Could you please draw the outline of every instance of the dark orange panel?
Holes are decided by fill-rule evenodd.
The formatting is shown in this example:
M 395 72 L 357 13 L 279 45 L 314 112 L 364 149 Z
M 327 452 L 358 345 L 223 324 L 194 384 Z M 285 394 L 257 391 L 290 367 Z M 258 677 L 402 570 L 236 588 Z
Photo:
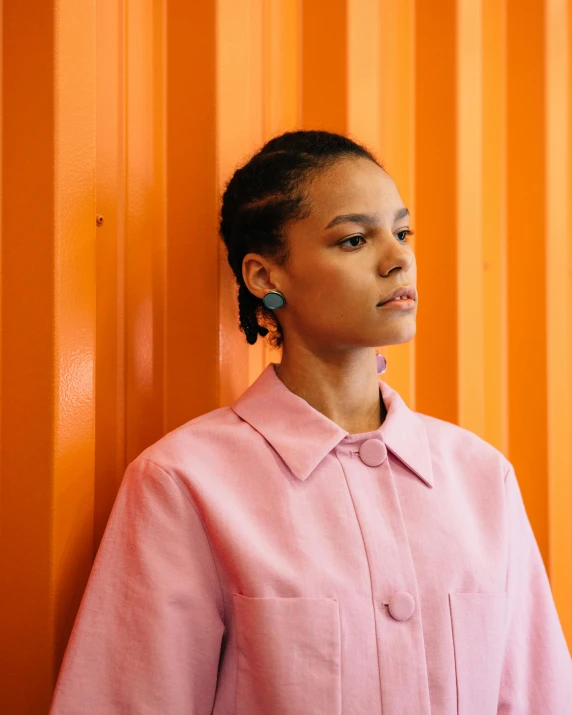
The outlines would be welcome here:
M 166 185 L 166 210 L 165 339 L 165 412 L 163 429 L 167 431 L 200 414 L 218 407 L 218 355 L 219 339 L 218 286 L 217 273 L 219 241 L 217 230 L 218 191 L 216 157 L 216 7 L 214 2 L 194 3 L 181 1 L 166 3 L 166 133 L 165 137 Z
M 3 3 L 2 108 L 2 376 L 2 448 L 0 452 L 0 608 L 0 709 L 4 712 L 46 712 L 52 688 L 54 634 L 51 619 L 51 564 L 52 478 L 55 366 L 53 360 L 54 291 L 53 280 L 56 258 L 54 209 L 55 193 L 53 170 L 55 159 L 54 134 L 54 17 L 51 3 L 34 2 L 29 4 Z M 36 22 L 28 22 L 32 11 Z
M 548 569 L 547 449 L 546 276 L 546 215 L 545 68 L 544 5 L 542 0 L 507 0 L 507 169 L 508 175 L 507 208 L 508 269 L 507 284 L 508 334 L 509 456 L 515 467 L 533 528 Z
M 458 395 L 457 232 L 457 178 L 456 9 L 454 0 L 445 0 L 439 4 L 439 12 L 432 0 L 416 0 L 415 97 L 416 127 L 415 140 L 416 251 L 418 263 L 418 281 L 419 299 L 416 341 L 416 382 L 417 390 L 416 409 L 452 422 L 458 422 Z
M 347 131 L 347 93 L 348 89 L 347 68 L 347 13 L 346 0 L 331 0 L 327 3 L 317 2 L 310 0 L 302 0 L 302 79 L 301 96 L 302 128 L 307 129 L 324 129 L 343 133 Z

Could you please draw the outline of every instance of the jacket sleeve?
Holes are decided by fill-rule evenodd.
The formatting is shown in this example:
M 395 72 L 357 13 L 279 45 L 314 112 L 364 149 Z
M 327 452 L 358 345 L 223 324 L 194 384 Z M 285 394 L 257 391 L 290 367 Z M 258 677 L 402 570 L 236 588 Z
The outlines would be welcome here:
M 505 474 L 505 489 L 508 531 L 508 565 L 506 594 L 506 640 L 498 709 L 498 715 L 569 715 L 572 711 L 572 661 L 554 602 L 546 569 L 526 511 L 513 467 L 509 462 Z
M 212 712 L 221 644 L 224 629 L 222 592 L 211 549 L 196 509 L 173 477 L 151 462 L 139 457 L 127 467 L 92 569 L 61 666 L 49 715 L 116 715 L 123 712 L 132 715 L 184 715 L 206 715 Z

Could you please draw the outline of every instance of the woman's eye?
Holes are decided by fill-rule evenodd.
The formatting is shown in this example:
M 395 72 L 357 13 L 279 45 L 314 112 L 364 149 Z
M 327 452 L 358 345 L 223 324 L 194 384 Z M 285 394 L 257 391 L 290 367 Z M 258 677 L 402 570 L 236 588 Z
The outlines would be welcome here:
M 414 231 L 407 229 L 403 229 L 405 230 L 400 231 L 396 234 L 398 237 L 403 235 L 403 236 L 402 240 L 400 237 L 400 241 L 405 242 L 406 242 L 407 238 L 407 236 L 412 235 L 413 235 Z
M 338 245 L 343 246 L 345 243 L 351 249 L 356 249 L 360 247 L 359 241 L 364 241 L 365 244 L 365 239 L 362 235 L 358 235 L 352 236 L 339 243 Z M 403 229 L 395 234 L 400 242 L 405 243 L 407 242 L 407 238 L 409 235 L 413 235 L 414 231 L 409 229 Z
M 357 235 L 349 238 L 340 243 L 339 245 L 343 245 L 346 244 L 351 241 L 356 241 L 363 240 L 363 236 L 359 235 Z M 351 248 L 356 248 L 359 246 L 359 242 L 358 244 L 353 243 L 355 244 L 351 244 Z

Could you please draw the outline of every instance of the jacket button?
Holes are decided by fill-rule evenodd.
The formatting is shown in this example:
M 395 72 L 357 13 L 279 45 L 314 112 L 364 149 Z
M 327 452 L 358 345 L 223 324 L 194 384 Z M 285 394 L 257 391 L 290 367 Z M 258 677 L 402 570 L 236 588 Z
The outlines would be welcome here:
M 365 464 L 372 467 L 380 465 L 387 458 L 387 451 L 385 445 L 381 440 L 375 439 L 368 439 L 362 443 L 359 449 L 359 453 L 360 457 Z
M 415 603 L 413 597 L 408 592 L 400 591 L 392 595 L 388 604 L 390 614 L 395 620 L 402 621 L 408 620 L 412 615 L 415 609 Z

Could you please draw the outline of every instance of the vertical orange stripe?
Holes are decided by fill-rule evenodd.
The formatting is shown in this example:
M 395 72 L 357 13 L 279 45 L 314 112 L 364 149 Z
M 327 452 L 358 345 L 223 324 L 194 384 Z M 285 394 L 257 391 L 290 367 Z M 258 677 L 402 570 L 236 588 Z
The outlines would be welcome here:
M 347 94 L 348 90 L 347 67 L 347 13 L 346 0 L 331 0 L 326 3 L 303 0 L 302 8 L 302 128 L 309 130 L 323 129 L 341 133 L 347 132 Z
M 549 559 L 552 588 L 564 629 L 572 635 L 572 574 L 570 569 L 572 562 L 572 521 L 570 514 L 572 503 L 572 464 L 570 446 L 572 431 L 572 415 L 570 410 L 572 351 L 569 328 L 572 310 L 569 288 L 571 275 L 569 271 L 570 253 L 568 230 L 570 221 L 569 198 L 570 193 L 569 178 L 570 152 L 569 133 L 568 10 L 566 0 L 546 0 L 546 133 L 546 257 L 547 345 L 548 445 Z
M 63 1 L 54 6 L 43 3 L 3 5 L 3 90 L 2 313 L 2 411 L 0 564 L 2 604 L 0 664 L 2 712 L 47 712 L 55 675 L 91 564 L 93 531 L 95 307 L 95 8 Z
M 217 84 L 218 172 L 221 193 L 237 167 L 247 161 L 263 142 L 263 80 L 262 61 L 264 45 L 262 38 L 263 19 L 262 6 L 258 0 L 218 0 Z M 253 347 L 248 346 L 244 334 L 238 330 L 239 317 L 237 308 L 236 285 L 224 251 L 221 245 L 219 262 L 220 338 L 219 367 L 220 371 L 219 405 L 228 405 L 244 390 L 252 379 L 252 371 L 259 373 L 263 363 L 263 348 L 260 338 Z
M 125 468 L 125 294 L 124 271 L 125 249 L 126 111 L 125 91 L 126 37 L 126 4 L 115 0 L 100 0 L 96 5 L 96 201 L 96 213 L 103 218 L 103 223 L 96 228 L 97 264 L 97 357 L 95 367 L 96 390 L 95 463 L 96 478 L 94 500 L 94 551 L 98 547 Z
M 264 60 L 263 64 L 264 76 L 264 139 L 267 140 L 283 132 L 297 130 L 300 124 L 301 18 L 299 3 L 288 0 L 276 0 L 263 3 L 265 21 L 264 32 Z
M 533 528 L 546 564 L 549 569 L 547 459 L 546 270 L 545 70 L 544 10 L 542 0 L 507 0 L 508 37 L 507 56 L 507 161 L 508 181 L 507 204 L 508 238 L 508 292 L 509 424 L 509 456 L 515 467 Z
M 381 22 L 380 18 L 381 8 L 379 0 L 347 0 L 347 42 L 348 46 L 347 61 L 347 133 L 354 139 L 366 145 L 375 155 L 379 155 L 381 150 Z
M 162 77 L 162 34 L 156 32 L 153 0 L 127 0 L 127 116 L 126 241 L 125 278 L 126 302 L 126 460 L 130 461 L 163 433 L 163 343 L 164 237 L 163 217 L 164 189 L 161 149 L 156 140 L 164 131 L 162 114 L 155 111 L 155 102 L 161 104 L 164 100 Z
M 264 58 L 263 62 L 264 74 L 264 141 L 287 131 L 294 131 L 300 129 L 301 117 L 301 3 L 289 0 L 276 0 L 264 3 L 265 18 L 264 35 Z M 275 349 L 264 343 L 262 352 L 263 368 L 271 362 L 280 363 L 282 355 L 281 349 Z M 249 383 L 258 376 L 250 372 Z
M 484 337 L 482 207 L 483 99 L 482 94 L 482 3 L 475 0 L 458 0 L 457 16 L 457 189 L 458 193 L 457 228 L 458 363 L 458 423 L 484 438 Z
M 456 423 L 459 415 L 458 395 L 457 242 L 457 218 L 456 39 L 456 3 L 452 0 L 446 0 L 439 4 L 439 12 L 435 12 L 435 3 L 428 0 L 416 0 L 416 59 L 415 68 L 416 138 L 415 184 L 417 227 L 416 245 L 419 297 L 416 343 L 416 358 L 417 410 Z
M 90 12 L 71 0 L 56 4 L 56 25 L 54 75 L 57 90 L 55 106 L 55 245 L 54 320 L 53 345 L 56 371 L 53 389 L 54 421 L 53 450 L 52 604 L 55 632 L 54 661 L 60 663 L 81 597 L 76 583 L 69 582 L 70 571 L 81 576 L 80 585 L 87 580 L 93 548 L 95 402 L 94 398 L 96 350 L 96 229 L 95 220 L 96 156 L 95 133 L 96 123 L 95 46 L 95 4 L 91 3 Z
M 508 456 L 508 369 L 507 346 L 507 254 L 506 219 L 506 0 L 483 0 L 483 163 L 482 186 L 483 297 L 485 333 L 484 338 L 484 376 L 485 438 Z
M 413 0 L 389 0 L 381 4 L 380 16 L 380 41 L 381 143 L 380 160 L 398 186 L 402 199 L 411 212 L 412 219 L 410 227 L 416 230 L 417 216 L 414 191 L 415 149 L 415 19 Z M 416 341 L 416 337 L 410 342 L 392 346 L 383 346 L 380 351 L 386 356 L 388 367 L 383 379 L 395 388 L 411 408 L 415 410 L 416 398 L 416 373 L 415 369 Z M 416 242 L 414 234 L 409 240 L 415 251 Z
M 568 318 L 568 334 L 570 342 L 568 349 L 572 350 L 572 212 L 569 208 L 572 204 L 572 122 L 568 121 L 568 142 L 569 160 L 567 170 L 568 200 L 568 219 L 567 234 L 568 240 L 567 245 L 568 265 L 567 282 L 568 288 L 566 300 L 569 307 Z M 572 653 L 572 625 L 569 611 L 572 600 L 572 573 L 570 567 L 570 558 L 564 565 L 567 580 L 564 590 L 556 581 L 558 604 L 564 602 L 568 604 L 567 611 L 562 614 L 562 619 L 570 650 Z M 572 78 L 572 1 L 568 0 L 567 6 L 568 68 L 568 79 Z M 569 494 L 572 482 L 572 476 L 569 471 L 567 478 L 564 472 L 564 477 L 567 486 L 561 486 L 560 497 L 563 503 L 569 505 L 565 517 L 570 523 L 570 515 L 572 500 Z M 558 546 L 562 553 L 570 549 L 570 535 L 564 536 L 560 532 L 556 538 L 565 540 L 564 544 Z M 568 398 L 568 414 L 572 416 L 572 386 Z M 568 440 L 568 456 L 569 464 L 572 464 L 572 440 Z M 570 113 L 572 106 L 572 99 L 569 88 L 568 103 L 568 110 Z M 555 568 L 562 569 L 561 561 Z
M 165 415 L 164 430 L 168 431 L 190 419 L 218 407 L 219 355 L 219 289 L 217 273 L 219 256 L 218 215 L 216 54 L 216 4 L 213 0 L 197 4 L 181 1 L 165 3 L 166 19 L 166 59 L 165 132 L 166 193 L 165 360 Z

